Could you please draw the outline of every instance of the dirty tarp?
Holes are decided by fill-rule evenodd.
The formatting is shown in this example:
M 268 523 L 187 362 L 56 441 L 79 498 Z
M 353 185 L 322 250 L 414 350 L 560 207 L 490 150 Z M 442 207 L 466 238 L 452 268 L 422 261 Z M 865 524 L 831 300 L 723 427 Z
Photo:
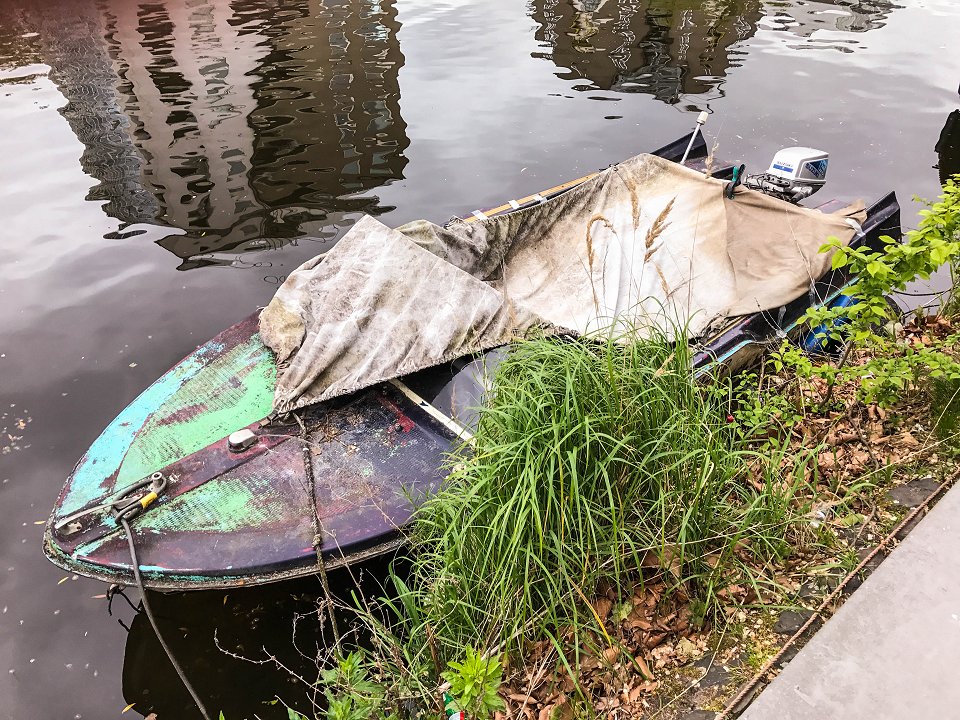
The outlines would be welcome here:
M 697 337 L 717 319 L 778 307 L 800 296 L 828 269 L 831 256 L 817 252 L 829 235 L 848 243 L 865 217 L 861 203 L 830 215 L 795 206 L 740 187 L 731 201 L 722 195 L 726 183 L 653 156 L 641 155 L 606 170 L 563 195 L 530 208 L 472 223 L 454 222 L 445 228 L 421 220 L 394 230 L 366 216 L 326 255 L 309 261 L 292 273 L 260 316 L 261 337 L 276 353 L 280 369 L 274 409 L 284 412 L 502 344 L 537 327 L 580 334 L 629 327 L 643 334 L 655 329 Z

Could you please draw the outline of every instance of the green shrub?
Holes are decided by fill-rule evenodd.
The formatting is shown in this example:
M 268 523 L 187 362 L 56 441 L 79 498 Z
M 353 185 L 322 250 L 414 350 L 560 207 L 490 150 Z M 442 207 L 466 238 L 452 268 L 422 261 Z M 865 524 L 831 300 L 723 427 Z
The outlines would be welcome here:
M 498 694 L 503 676 L 503 665 L 496 657 L 486 658 L 468 645 L 465 649 L 465 658 L 462 662 L 452 661 L 448 663 L 449 669 L 441 674 L 442 678 L 450 684 L 449 693 L 453 700 L 453 711 L 462 711 L 470 718 L 486 718 L 492 715 L 495 711 L 504 709 L 504 703 Z
M 955 289 L 960 261 L 960 185 L 953 179 L 945 185 L 939 200 L 920 212 L 921 219 L 917 228 L 906 233 L 902 242 L 890 237 L 883 237 L 884 247 L 879 251 L 864 247 L 844 247 L 833 237 L 821 248 L 821 252 L 833 252 L 832 268 L 845 268 L 857 278 L 845 293 L 857 301 L 844 307 L 815 307 L 807 312 L 804 321 L 811 329 L 824 325 L 831 328 L 826 334 L 833 339 L 866 351 L 860 361 L 847 362 L 848 352 L 839 364 L 815 362 L 790 345 L 785 345 L 774 359 L 775 367 L 789 366 L 801 377 L 820 377 L 832 384 L 840 380 L 858 380 L 858 396 L 863 401 L 890 405 L 903 395 L 904 391 L 918 385 L 926 378 L 960 380 L 960 364 L 954 356 L 960 337 L 957 333 L 925 345 L 902 343 L 893 334 L 877 330 L 887 327 L 897 319 L 888 299 L 891 294 L 903 290 L 914 279 L 926 279 L 945 266 L 949 268 Z M 953 292 L 942 302 L 941 313 L 951 316 L 960 308 L 960 299 Z

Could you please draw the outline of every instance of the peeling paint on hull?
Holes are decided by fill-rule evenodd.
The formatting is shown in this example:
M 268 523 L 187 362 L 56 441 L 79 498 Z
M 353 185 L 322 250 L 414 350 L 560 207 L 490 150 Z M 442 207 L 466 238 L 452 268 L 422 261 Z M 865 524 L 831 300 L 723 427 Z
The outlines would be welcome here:
M 316 572 L 317 556 L 313 540 L 319 531 L 322 554 L 331 567 L 394 548 L 418 500 L 440 485 L 445 454 L 454 442 L 450 432 L 388 385 L 304 412 L 309 452 L 304 454 L 299 425 L 261 428 L 259 423 L 270 412 L 275 378 L 274 360 L 257 335 L 256 316 L 251 316 L 198 349 L 145 391 L 109 425 L 80 462 L 65 487 L 45 533 L 44 549 L 53 562 L 73 572 L 113 582 L 133 581 L 124 533 L 111 517 L 97 514 L 82 518 L 80 530 L 69 534 L 54 527 L 59 518 L 103 501 L 108 495 L 158 470 L 170 479 L 159 500 L 133 522 L 145 584 L 158 589 L 206 588 L 256 584 Z M 228 450 L 226 435 L 245 426 L 263 435 L 253 447 L 239 454 Z M 317 511 L 315 516 L 304 460 L 312 463 Z

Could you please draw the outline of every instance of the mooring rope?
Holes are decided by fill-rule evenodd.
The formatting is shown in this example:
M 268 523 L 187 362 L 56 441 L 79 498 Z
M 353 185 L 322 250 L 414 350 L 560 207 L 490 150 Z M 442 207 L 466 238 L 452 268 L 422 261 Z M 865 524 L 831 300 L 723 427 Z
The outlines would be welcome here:
M 340 634 L 334 610 L 333 598 L 328 579 L 326 563 L 322 553 L 323 543 L 323 530 L 317 500 L 317 493 L 312 459 L 311 444 L 306 426 L 300 416 L 294 413 L 295 418 L 300 427 L 301 448 L 305 472 L 308 481 L 313 521 L 313 546 L 315 551 L 317 565 L 335 644 L 340 646 Z
M 166 655 L 183 684 L 188 691 L 204 719 L 205 720 L 212 720 L 198 694 L 190 682 L 161 633 L 151 608 L 145 587 L 142 580 L 133 533 L 127 518 L 120 516 L 120 521 L 125 533 L 130 553 L 135 583 L 141 595 L 141 599 L 145 613 Z

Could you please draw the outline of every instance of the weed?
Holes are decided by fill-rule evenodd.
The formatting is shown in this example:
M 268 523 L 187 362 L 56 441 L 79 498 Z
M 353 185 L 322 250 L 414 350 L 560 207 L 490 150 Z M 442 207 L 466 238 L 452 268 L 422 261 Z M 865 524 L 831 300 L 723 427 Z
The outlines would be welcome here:
M 929 385 L 929 391 L 932 417 L 938 437 L 943 440 L 955 439 L 960 430 L 960 381 L 950 378 L 934 378 Z
M 786 432 L 802 419 L 803 412 L 780 387 L 777 392 L 765 391 L 764 378 L 753 372 L 747 372 L 728 379 L 726 383 L 714 383 L 706 386 L 708 390 L 720 395 L 729 397 L 729 411 L 728 420 L 733 423 L 739 437 L 746 442 L 766 438 L 774 439 L 783 437 Z
M 441 674 L 442 678 L 450 684 L 449 692 L 455 705 L 452 709 L 464 712 L 468 717 L 479 718 L 487 718 L 496 711 L 504 708 L 504 703 L 498 694 L 503 676 L 503 667 L 499 659 L 492 657 L 486 658 L 468 645 L 465 649 L 465 658 L 463 662 L 450 661 L 448 670 Z
M 371 680 L 369 670 L 364 663 L 364 654 L 355 651 L 337 659 L 333 668 L 321 670 L 320 677 L 325 689 L 324 693 L 327 703 L 326 716 L 327 720 L 386 720 L 395 717 L 392 713 L 384 711 L 385 688 L 380 684 Z
M 890 327 L 897 319 L 888 299 L 891 293 L 904 290 L 908 283 L 918 278 L 926 279 L 943 266 L 948 266 L 955 281 L 960 267 L 960 185 L 953 179 L 945 185 L 938 202 L 928 204 L 928 209 L 922 211 L 918 229 L 907 232 L 903 241 L 884 236 L 884 248 L 878 251 L 865 246 L 843 247 L 837 238 L 830 238 L 820 251 L 831 252 L 833 269 L 845 268 L 856 278 L 845 293 L 855 301 L 845 306 L 813 307 L 805 315 L 804 322 L 811 328 L 826 328 L 817 334 L 848 346 L 839 364 L 814 362 L 797 348 L 786 344 L 774 359 L 775 368 L 787 366 L 802 378 L 818 377 L 826 380 L 831 387 L 840 380 L 858 380 L 858 399 L 889 406 L 902 397 L 905 390 L 917 386 L 923 378 L 960 380 L 960 364 L 954 351 L 960 342 L 960 334 L 954 333 L 942 338 L 928 337 L 920 343 L 901 343 L 893 334 L 877 330 Z M 948 316 L 957 311 L 960 300 L 954 296 L 942 303 L 941 312 Z M 868 350 L 861 362 L 846 362 L 853 347 Z

